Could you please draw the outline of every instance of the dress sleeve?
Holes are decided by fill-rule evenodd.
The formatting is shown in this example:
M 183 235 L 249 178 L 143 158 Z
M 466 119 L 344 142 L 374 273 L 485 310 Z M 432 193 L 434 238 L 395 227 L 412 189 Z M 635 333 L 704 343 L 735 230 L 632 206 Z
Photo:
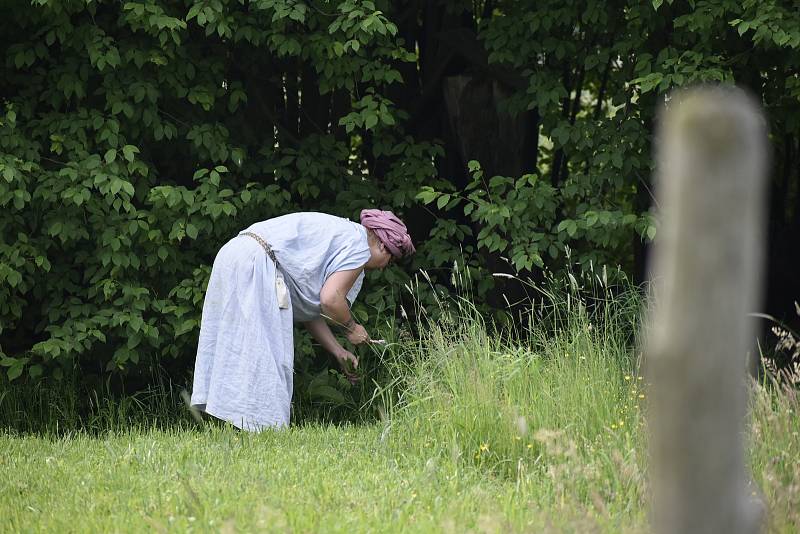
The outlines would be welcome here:
M 325 277 L 326 278 L 335 272 L 356 269 L 365 265 L 370 258 L 370 252 L 366 236 L 356 228 L 349 228 L 336 238 L 340 241 L 338 245 L 334 246 L 335 254 L 330 259 L 326 268 Z
M 337 251 L 335 255 L 331 259 L 326 269 L 326 278 L 335 272 L 356 269 L 365 265 L 370 258 L 370 251 L 365 232 L 355 225 L 351 225 L 345 232 L 340 233 L 341 245 L 336 247 Z M 362 271 L 357 278 L 346 296 L 348 301 L 351 306 L 360 291 L 364 277 L 364 272 Z

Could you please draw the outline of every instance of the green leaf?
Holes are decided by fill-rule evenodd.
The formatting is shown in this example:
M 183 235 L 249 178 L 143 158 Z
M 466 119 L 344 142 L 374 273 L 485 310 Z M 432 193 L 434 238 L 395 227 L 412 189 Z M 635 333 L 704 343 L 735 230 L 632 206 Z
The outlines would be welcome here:
M 110 149 L 105 153 L 104 157 L 104 161 L 105 160 L 107 164 L 109 164 L 116 160 L 117 152 L 115 149 Z
M 22 280 L 22 276 L 19 272 L 12 270 L 6 275 L 6 281 L 12 288 L 17 287 Z
M 22 373 L 23 369 L 23 365 L 16 365 L 9 368 L 7 372 L 8 380 L 12 381 L 19 377 Z
M 193 319 L 188 319 L 183 321 L 181 325 L 175 330 L 175 336 L 177 337 L 187 333 L 191 331 L 195 328 L 197 321 Z
M 33 379 L 35 379 L 42 375 L 43 371 L 43 367 L 41 365 L 37 364 L 32 366 L 29 369 L 29 376 Z
M 577 223 L 573 220 L 568 219 L 561 222 L 558 226 L 558 231 L 564 231 L 571 237 L 573 237 L 577 231 Z
M 441 194 L 434 190 L 429 186 L 423 186 L 422 190 L 414 197 L 420 200 L 425 204 L 429 204 L 436 198 Z
M 3 169 L 3 176 L 6 181 L 10 183 L 14 180 L 15 174 L 15 169 L 12 167 L 6 164 Z
M 198 230 L 196 226 L 190 223 L 186 225 L 186 235 L 192 239 L 196 239 L 198 235 Z
M 128 336 L 126 344 L 127 348 L 131 350 L 135 349 L 139 345 L 141 341 L 141 334 L 132 334 Z M 130 353 L 133 354 L 135 353 Z
M 344 395 L 338 390 L 331 386 L 323 384 L 313 384 L 307 389 L 312 400 L 325 401 L 340 405 L 346 403 Z
M 747 32 L 750 27 L 751 22 L 745 21 L 740 24 L 737 28 L 738 33 L 740 36 Z
M 125 180 L 121 180 L 122 184 L 122 190 L 126 192 L 128 195 L 132 196 L 136 193 L 135 192 L 134 186 L 130 182 Z
M 129 162 L 133 162 L 134 158 L 134 154 L 139 153 L 139 149 L 133 145 L 125 145 L 122 150 L 123 150 L 123 154 L 125 159 Z

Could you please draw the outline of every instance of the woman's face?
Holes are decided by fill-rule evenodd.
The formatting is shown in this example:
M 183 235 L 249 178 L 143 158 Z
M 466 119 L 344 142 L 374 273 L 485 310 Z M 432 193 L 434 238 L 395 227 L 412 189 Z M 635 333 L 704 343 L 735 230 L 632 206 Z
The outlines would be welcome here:
M 382 269 L 388 266 L 393 261 L 393 256 L 386 247 L 380 240 L 376 239 L 369 244 L 370 251 L 370 259 L 364 267 L 368 269 Z
M 375 268 L 382 269 L 388 266 L 392 262 L 393 258 L 392 254 L 388 250 L 383 243 L 379 243 L 377 247 L 377 254 L 373 253 L 373 258 L 375 261 Z

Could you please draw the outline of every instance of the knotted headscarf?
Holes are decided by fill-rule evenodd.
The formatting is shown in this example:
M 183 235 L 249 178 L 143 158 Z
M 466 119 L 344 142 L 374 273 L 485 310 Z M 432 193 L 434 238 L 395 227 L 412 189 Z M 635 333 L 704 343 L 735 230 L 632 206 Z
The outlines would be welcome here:
M 366 229 L 371 229 L 378 238 L 387 248 L 392 255 L 399 258 L 414 253 L 415 249 L 410 236 L 407 232 L 406 225 L 396 216 L 390 211 L 385 211 L 377 209 L 366 209 L 361 211 L 360 218 L 361 223 Z

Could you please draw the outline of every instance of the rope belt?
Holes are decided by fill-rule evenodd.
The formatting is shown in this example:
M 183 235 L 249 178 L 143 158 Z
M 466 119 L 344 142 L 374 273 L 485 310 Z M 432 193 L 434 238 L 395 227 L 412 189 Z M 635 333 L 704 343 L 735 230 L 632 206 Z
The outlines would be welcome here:
M 279 268 L 279 264 L 273 250 L 269 244 L 262 238 L 258 235 L 254 233 L 250 232 L 243 232 L 238 235 L 249 236 L 257 241 L 262 247 L 278 268 Z
M 265 240 L 255 233 L 249 232 L 243 232 L 239 234 L 253 238 L 259 243 L 266 253 L 275 264 L 276 268 L 276 274 L 275 287 L 278 306 L 281 309 L 287 309 L 289 306 L 289 293 L 278 261 L 270 245 Z

